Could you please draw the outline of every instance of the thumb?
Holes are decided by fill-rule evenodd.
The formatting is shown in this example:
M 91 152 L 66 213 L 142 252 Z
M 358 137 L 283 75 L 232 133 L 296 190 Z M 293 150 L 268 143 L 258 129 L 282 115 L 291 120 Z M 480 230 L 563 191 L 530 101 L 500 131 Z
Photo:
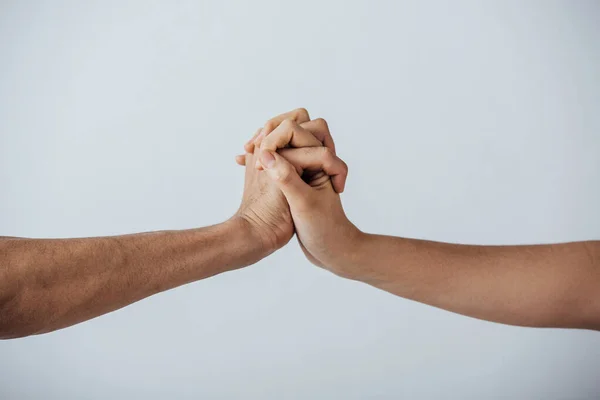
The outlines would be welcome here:
M 302 180 L 295 167 L 284 158 L 275 152 L 261 149 L 259 157 L 260 162 L 270 179 L 275 183 L 285 196 L 290 206 L 294 207 L 301 206 L 312 193 L 311 187 Z

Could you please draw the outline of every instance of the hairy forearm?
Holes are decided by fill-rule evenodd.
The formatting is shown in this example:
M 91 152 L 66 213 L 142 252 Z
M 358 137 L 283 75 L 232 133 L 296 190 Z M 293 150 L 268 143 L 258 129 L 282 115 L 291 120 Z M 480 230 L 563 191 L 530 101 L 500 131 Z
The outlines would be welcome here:
M 257 262 L 263 255 L 263 250 L 247 231 L 244 222 L 234 219 L 221 224 L 205 228 L 179 231 L 166 231 L 111 237 L 73 239 L 44 239 L 0 238 L 0 337 L 7 338 L 47 332 L 65 327 L 117 309 L 154 294 L 174 287 Z
M 363 234 L 344 260 L 345 265 L 337 268 L 348 272 L 348 277 L 365 282 L 400 296 L 473 317 L 509 324 L 527 326 L 600 329 L 600 241 L 543 245 L 521 246 L 480 246 L 460 245 L 376 235 Z

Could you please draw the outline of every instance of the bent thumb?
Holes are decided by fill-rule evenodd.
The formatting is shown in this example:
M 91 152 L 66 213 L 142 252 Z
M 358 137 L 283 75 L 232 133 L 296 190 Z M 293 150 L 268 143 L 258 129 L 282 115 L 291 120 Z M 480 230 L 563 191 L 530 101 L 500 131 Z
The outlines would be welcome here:
M 312 191 L 309 185 L 304 182 L 296 170 L 297 169 L 284 158 L 275 152 L 265 150 L 261 150 L 259 157 L 260 162 L 264 168 L 264 172 L 269 176 L 284 194 L 290 206 L 298 205 L 306 200 L 307 197 L 311 195 Z

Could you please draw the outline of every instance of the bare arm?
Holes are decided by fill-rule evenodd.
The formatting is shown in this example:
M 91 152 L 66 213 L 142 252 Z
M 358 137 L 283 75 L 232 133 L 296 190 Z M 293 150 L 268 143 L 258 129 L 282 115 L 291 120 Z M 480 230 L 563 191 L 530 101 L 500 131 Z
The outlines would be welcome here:
M 154 294 L 187 283 L 254 263 L 265 255 L 261 242 L 254 236 L 247 222 L 242 218 L 235 217 L 225 223 L 205 228 L 179 231 L 166 231 L 109 237 L 74 239 L 44 239 L 0 238 L 0 338 L 12 338 L 47 332 L 66 327 L 117 309 Z
M 288 143 L 299 142 L 302 130 L 289 121 L 254 140 L 254 146 L 260 146 L 260 159 L 269 177 L 278 185 L 288 199 L 300 245 L 310 261 L 341 276 L 365 282 L 394 294 L 472 317 L 509 324 L 526 326 L 583 328 L 600 330 L 600 241 L 530 246 L 475 246 L 451 244 L 361 233 L 346 217 L 339 196 L 334 189 L 334 184 L 320 174 L 300 174 L 296 172 L 321 170 L 333 177 L 348 173 L 333 148 L 311 147 L 300 149 L 287 148 Z M 324 130 L 314 137 L 325 137 L 332 141 L 326 122 L 315 127 Z
M 249 149 L 249 153 L 235 158 L 240 164 L 245 165 L 245 184 L 240 207 L 233 218 L 222 224 L 200 229 L 156 232 L 112 237 L 73 239 L 32 239 L 0 237 L 0 338 L 12 338 L 48 332 L 75 324 L 117 309 L 159 292 L 220 273 L 252 264 L 286 244 L 293 237 L 294 227 L 288 204 L 283 194 L 269 178 L 253 166 L 258 162 L 253 148 Z M 284 115 L 300 124 L 311 123 L 306 109 L 297 109 Z M 321 145 L 319 141 L 312 140 L 311 145 Z M 255 137 L 263 130 L 259 129 Z
M 359 280 L 397 295 L 462 314 L 482 319 L 514 325 L 544 327 L 583 328 L 600 330 L 600 242 L 596 241 L 543 245 L 521 246 L 469 246 L 359 233 L 340 261 L 345 265 L 331 266 L 350 278 Z

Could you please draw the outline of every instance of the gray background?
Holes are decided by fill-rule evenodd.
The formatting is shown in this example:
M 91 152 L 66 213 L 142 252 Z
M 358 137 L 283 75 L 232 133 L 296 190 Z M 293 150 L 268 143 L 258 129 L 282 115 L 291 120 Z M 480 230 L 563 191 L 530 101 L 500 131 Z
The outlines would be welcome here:
M 548 2 L 248 1 L 4 1 L 0 2 L 0 234 L 39 237 L 93 236 L 201 226 L 221 222 L 237 210 L 244 173 L 232 160 L 250 134 L 270 116 L 300 106 L 328 120 L 341 155 L 351 168 L 344 204 L 351 220 L 366 231 L 453 242 L 484 244 L 537 243 L 600 238 L 600 41 L 600 4 L 581 1 Z M 471 319 L 408 301 L 315 268 L 304 259 L 295 241 L 257 265 L 160 294 L 114 313 L 56 333 L 0 343 L 0 399 L 237 398 L 591 399 L 600 397 L 600 336 L 595 332 L 515 328 Z

